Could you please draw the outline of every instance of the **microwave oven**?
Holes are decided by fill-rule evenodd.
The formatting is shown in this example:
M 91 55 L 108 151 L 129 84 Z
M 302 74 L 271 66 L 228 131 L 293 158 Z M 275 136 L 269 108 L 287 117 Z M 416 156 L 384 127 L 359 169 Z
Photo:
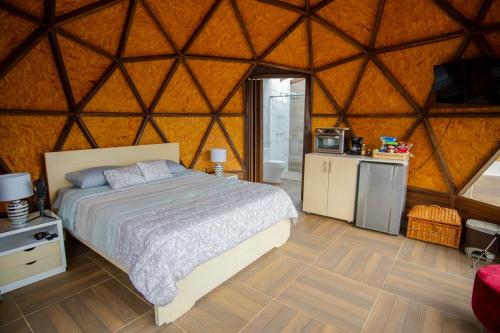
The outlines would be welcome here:
M 348 152 L 350 148 L 351 135 L 350 134 L 350 129 L 348 128 L 332 127 L 334 128 L 316 128 L 314 135 L 314 151 L 317 152 L 329 153 L 338 154 L 343 154 Z

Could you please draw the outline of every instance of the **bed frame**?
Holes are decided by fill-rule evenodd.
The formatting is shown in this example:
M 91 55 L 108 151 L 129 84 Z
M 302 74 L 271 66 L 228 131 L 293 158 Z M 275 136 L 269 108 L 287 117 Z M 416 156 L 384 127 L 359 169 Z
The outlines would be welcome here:
M 235 274 L 275 247 L 279 247 L 287 241 L 290 235 L 290 220 L 281 221 L 235 247 L 199 266 L 182 280 L 177 282 L 178 293 L 175 299 L 169 304 L 165 306 L 155 306 L 155 320 L 157 325 L 172 322 L 188 311 L 195 303 L 199 299 L 230 278 Z M 50 201 L 54 202 L 57 191 L 62 188 L 71 185 L 65 179 L 66 173 L 96 166 L 111 165 L 123 166 L 146 160 L 167 159 L 179 162 L 179 143 L 166 143 L 160 144 L 110 148 L 90 149 L 73 151 L 51 152 L 45 154 L 45 162 Z M 72 234 L 77 239 L 128 274 L 127 269 L 88 242 Z

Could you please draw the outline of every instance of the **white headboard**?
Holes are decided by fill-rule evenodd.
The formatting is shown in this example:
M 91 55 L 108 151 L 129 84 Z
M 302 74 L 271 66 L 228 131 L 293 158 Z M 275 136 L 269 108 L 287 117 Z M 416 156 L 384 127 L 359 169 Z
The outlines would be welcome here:
M 168 159 L 179 163 L 179 143 L 165 143 L 163 144 L 144 145 L 108 148 L 104 148 L 68 151 L 53 152 L 45 153 L 45 163 L 50 201 L 53 203 L 58 190 L 64 187 L 71 186 L 71 184 L 65 180 L 65 174 L 91 167 L 111 165 L 126 166 L 141 161 L 160 159 Z

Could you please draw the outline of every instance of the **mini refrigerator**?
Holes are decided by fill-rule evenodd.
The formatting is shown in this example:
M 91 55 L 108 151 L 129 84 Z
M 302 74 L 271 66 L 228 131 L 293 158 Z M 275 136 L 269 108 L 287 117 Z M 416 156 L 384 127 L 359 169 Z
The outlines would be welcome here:
M 401 220 L 405 205 L 408 167 L 407 163 L 390 163 L 364 161 L 360 162 L 355 226 L 375 230 L 391 234 L 398 235 L 400 230 Z

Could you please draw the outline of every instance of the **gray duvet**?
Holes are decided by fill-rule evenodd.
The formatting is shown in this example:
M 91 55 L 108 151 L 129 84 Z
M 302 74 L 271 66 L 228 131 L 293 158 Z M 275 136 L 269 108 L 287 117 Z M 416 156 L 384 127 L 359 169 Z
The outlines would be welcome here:
M 177 293 L 176 282 L 184 278 L 199 265 L 224 252 L 284 219 L 289 218 L 294 219 L 299 215 L 288 195 L 280 188 L 271 186 L 212 176 L 198 172 L 187 172 L 181 176 L 161 182 L 138 186 L 122 190 L 112 190 L 107 186 L 91 189 L 75 189 L 64 191 L 58 201 L 59 212 L 66 227 L 79 237 L 89 242 L 128 268 L 130 278 L 136 288 L 153 304 L 161 306 L 171 303 Z

